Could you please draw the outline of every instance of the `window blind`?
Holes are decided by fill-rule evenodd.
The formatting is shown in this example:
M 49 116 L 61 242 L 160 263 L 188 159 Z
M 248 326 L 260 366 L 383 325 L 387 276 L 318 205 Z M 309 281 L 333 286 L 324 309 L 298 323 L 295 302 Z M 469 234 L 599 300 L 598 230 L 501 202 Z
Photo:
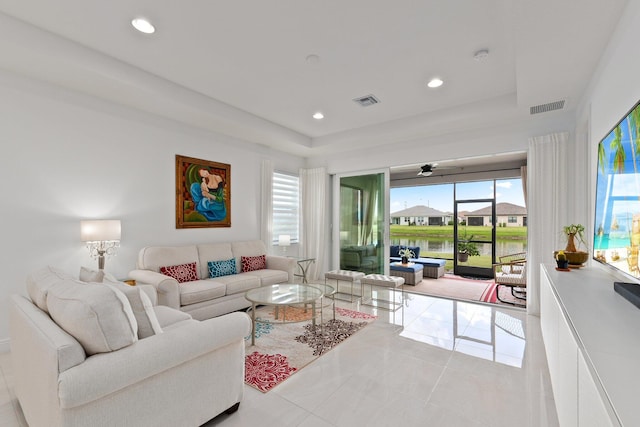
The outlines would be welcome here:
M 292 175 L 279 172 L 273 172 L 273 219 L 272 230 L 273 242 L 277 244 L 279 235 L 289 235 L 292 243 L 299 241 L 299 177 Z

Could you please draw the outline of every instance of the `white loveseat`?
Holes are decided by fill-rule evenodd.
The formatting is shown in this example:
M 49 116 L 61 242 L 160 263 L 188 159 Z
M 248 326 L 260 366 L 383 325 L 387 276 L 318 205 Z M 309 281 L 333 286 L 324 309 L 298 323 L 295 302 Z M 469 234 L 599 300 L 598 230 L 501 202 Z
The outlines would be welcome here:
M 67 277 L 51 267 L 28 279 L 29 298 L 13 294 L 10 306 L 10 340 L 16 395 L 30 427 L 78 426 L 197 427 L 225 411 L 236 411 L 243 395 L 244 377 L 244 337 L 250 333 L 250 321 L 246 313 L 235 313 L 204 321 L 196 321 L 185 313 L 163 306 L 152 307 L 155 325 L 146 332 L 149 336 L 138 338 L 133 330 L 138 323 L 126 317 L 125 311 L 139 318 L 140 310 L 149 310 L 149 304 L 139 310 L 125 302 L 130 296 L 102 284 L 83 283 Z M 93 298 L 83 299 L 86 292 L 100 291 Z M 136 294 L 136 287 L 132 287 L 127 293 Z
M 262 241 L 251 241 L 202 244 L 186 246 L 152 246 L 141 249 L 137 261 L 137 269 L 130 272 L 129 277 L 139 283 L 152 285 L 157 289 L 158 304 L 174 308 L 190 314 L 195 319 L 203 320 L 246 308 L 252 305 L 243 297 L 247 290 L 262 286 L 283 283 L 293 283 L 296 264 L 295 259 L 281 256 L 266 255 L 266 247 Z M 160 273 L 161 268 L 186 264 L 196 263 L 197 279 L 181 283 L 167 275 Z M 235 259 L 235 266 L 237 273 L 218 277 L 210 278 L 208 263 L 226 261 Z M 257 257 L 264 255 L 266 260 L 266 268 L 242 273 L 242 257 Z

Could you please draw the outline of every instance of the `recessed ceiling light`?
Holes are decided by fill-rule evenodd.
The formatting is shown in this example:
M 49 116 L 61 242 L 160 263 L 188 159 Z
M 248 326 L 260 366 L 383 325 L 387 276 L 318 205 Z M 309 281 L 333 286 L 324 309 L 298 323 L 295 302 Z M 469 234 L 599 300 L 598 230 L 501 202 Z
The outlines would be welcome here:
M 151 34 L 155 32 L 155 28 L 147 19 L 141 18 L 136 18 L 131 21 L 132 26 L 139 31 L 146 34 Z
M 321 112 L 315 112 L 312 117 L 317 120 L 320 120 L 324 118 L 324 114 Z
M 489 50 L 487 49 L 483 49 L 474 53 L 473 59 L 479 62 L 481 62 L 487 59 L 489 55 Z
M 318 55 L 314 54 L 309 54 L 305 59 L 305 60 L 308 64 L 315 65 L 319 63 L 320 62 L 320 58 Z
M 427 85 L 430 88 L 435 88 L 439 87 L 443 85 L 443 80 L 442 80 L 439 78 L 434 78 L 430 80 Z

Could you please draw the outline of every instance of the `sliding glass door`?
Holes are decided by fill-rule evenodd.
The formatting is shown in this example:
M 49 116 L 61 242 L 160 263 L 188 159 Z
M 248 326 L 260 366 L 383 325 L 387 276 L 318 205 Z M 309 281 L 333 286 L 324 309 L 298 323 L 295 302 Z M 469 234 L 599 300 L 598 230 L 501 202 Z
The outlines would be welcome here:
M 388 232 L 389 216 L 387 208 L 389 175 L 387 170 L 360 175 L 336 175 L 334 182 L 334 203 L 333 238 L 333 268 L 361 271 L 367 274 L 388 272 L 388 258 L 386 254 L 385 244 L 388 240 Z
M 495 198 L 489 199 L 455 200 L 454 215 L 457 219 L 462 217 L 465 219 L 455 223 L 454 230 L 456 253 L 454 260 L 454 274 L 458 275 L 489 278 L 493 277 L 493 264 L 495 257 L 495 240 L 496 232 L 495 228 L 496 208 Z

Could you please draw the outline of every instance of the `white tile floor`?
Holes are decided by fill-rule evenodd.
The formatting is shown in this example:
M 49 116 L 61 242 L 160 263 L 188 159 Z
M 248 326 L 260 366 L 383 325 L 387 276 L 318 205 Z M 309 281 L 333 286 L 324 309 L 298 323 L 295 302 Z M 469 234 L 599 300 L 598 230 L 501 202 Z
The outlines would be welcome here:
M 394 325 L 388 312 L 378 311 L 379 318 L 354 336 L 318 359 L 266 394 L 247 386 L 239 411 L 231 415 L 223 415 L 209 422 L 205 426 L 297 426 L 310 427 L 333 426 L 483 426 L 558 426 L 538 318 L 519 310 L 406 294 L 404 329 Z M 9 354 L 3 353 L 0 359 L 0 426 L 27 426 L 12 390 L 12 372 Z M 375 313 L 375 309 L 338 301 L 338 305 Z M 395 323 L 401 323 L 399 311 Z

